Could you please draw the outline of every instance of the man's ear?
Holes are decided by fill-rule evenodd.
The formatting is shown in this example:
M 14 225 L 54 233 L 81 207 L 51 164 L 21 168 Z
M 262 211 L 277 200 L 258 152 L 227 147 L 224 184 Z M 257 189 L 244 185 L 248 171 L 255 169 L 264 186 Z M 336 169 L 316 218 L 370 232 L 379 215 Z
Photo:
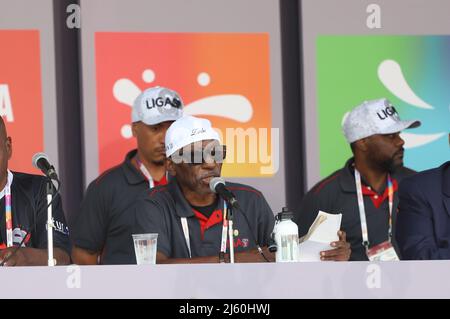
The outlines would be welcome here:
M 132 125 L 132 136 L 135 137 L 136 137 L 138 132 L 139 126 L 139 122 L 134 122 L 130 125 Z
M 7 156 L 8 160 L 10 160 L 12 156 L 12 141 L 11 137 L 7 137 L 5 144 L 6 143 Z
M 173 161 L 169 158 L 167 158 L 165 163 L 167 171 L 168 171 L 171 176 L 176 176 L 176 172 Z
M 355 150 L 360 150 L 358 151 L 366 152 L 368 149 L 368 139 L 366 138 L 364 138 L 359 140 L 354 143 L 355 147 Z

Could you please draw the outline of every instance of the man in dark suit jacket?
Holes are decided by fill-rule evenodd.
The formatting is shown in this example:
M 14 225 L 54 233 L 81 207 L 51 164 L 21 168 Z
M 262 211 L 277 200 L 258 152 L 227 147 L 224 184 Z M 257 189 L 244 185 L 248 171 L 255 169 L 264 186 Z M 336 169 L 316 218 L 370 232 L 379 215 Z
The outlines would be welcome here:
M 396 226 L 396 239 L 402 255 L 404 259 L 450 259 L 450 160 L 437 168 L 428 170 L 404 179 L 399 188 L 399 196 L 400 200 Z

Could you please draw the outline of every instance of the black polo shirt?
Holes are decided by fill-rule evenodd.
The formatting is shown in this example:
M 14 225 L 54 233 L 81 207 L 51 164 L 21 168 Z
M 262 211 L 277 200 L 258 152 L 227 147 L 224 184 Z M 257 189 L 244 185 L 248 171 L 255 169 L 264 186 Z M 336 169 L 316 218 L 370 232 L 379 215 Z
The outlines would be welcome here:
M 131 229 L 134 224 L 134 215 L 125 213 L 135 202 L 137 196 L 149 188 L 148 180 L 131 161 L 138 151 L 134 150 L 127 154 L 123 163 L 106 171 L 91 183 L 88 187 L 79 212 L 74 218 L 71 233 L 74 245 L 83 249 L 101 254 L 100 264 L 118 264 L 135 263 L 134 247 L 131 234 Z
M 209 217 L 199 216 L 200 212 L 194 210 L 186 200 L 174 178 L 168 185 L 157 187 L 149 191 L 139 199 L 134 208 L 134 212 L 136 216 L 136 224 L 134 228 L 134 233 L 158 233 L 158 251 L 170 258 L 189 258 L 189 253 L 182 227 L 181 220 L 182 216 L 187 219 L 192 257 L 209 256 L 219 256 L 222 231 L 222 219 L 223 201 L 219 199 L 217 208 Z M 233 227 L 235 231 L 234 244 L 236 252 L 248 250 L 257 247 L 250 232 L 254 233 L 254 237 L 260 246 L 267 246 L 274 226 L 274 215 L 264 197 L 260 192 L 246 185 L 231 183 L 227 183 L 227 187 L 234 193 L 243 211 L 234 211 Z M 243 215 L 247 215 L 248 223 Z
M 353 165 L 355 159 L 351 158 L 347 162 L 343 168 L 337 171 L 315 185 L 305 196 L 301 204 L 300 209 L 296 213 L 294 220 L 299 225 L 299 236 L 304 236 L 315 219 L 319 210 L 332 214 L 337 214 L 342 213 L 342 218 L 341 229 L 345 231 L 352 250 L 350 260 L 368 260 L 362 242 L 362 234 Z M 370 247 L 374 246 L 388 240 L 389 219 L 388 196 L 388 191 L 386 185 L 379 195 L 368 187 L 362 176 L 363 194 Z M 405 177 L 414 174 L 415 172 L 405 167 L 401 167 L 391 175 L 394 189 L 393 214 L 393 224 L 395 224 L 398 204 L 398 194 L 397 190 L 399 182 Z M 396 246 L 395 240 L 393 241 L 394 248 Z
M 11 186 L 11 194 L 12 200 L 11 205 L 13 228 L 13 244 L 18 245 L 25 235 L 27 237 L 24 243 L 26 247 L 42 249 L 47 249 L 47 210 L 46 177 L 17 172 L 12 172 L 13 176 L 13 180 Z M 53 241 L 54 247 L 61 248 L 70 255 L 69 231 L 65 219 L 59 194 L 54 200 L 52 207 L 52 211 L 55 227 L 53 233 Z M 0 246 L 5 248 L 7 243 L 6 238 L 5 201 L 5 195 L 0 199 L 0 210 L 3 212 L 0 217 Z

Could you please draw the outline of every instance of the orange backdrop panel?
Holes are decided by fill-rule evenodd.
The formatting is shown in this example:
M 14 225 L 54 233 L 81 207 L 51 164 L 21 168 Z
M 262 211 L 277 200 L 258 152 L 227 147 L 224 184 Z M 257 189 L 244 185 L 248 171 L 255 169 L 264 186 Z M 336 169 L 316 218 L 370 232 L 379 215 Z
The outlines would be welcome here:
M 165 86 L 175 90 L 181 95 L 187 110 L 202 98 L 224 95 L 239 95 L 245 97 L 251 105 L 253 113 L 250 119 L 244 122 L 219 116 L 212 116 L 207 114 L 199 115 L 210 119 L 214 127 L 220 130 L 225 135 L 227 128 L 263 128 L 270 130 L 272 121 L 271 110 L 269 49 L 269 35 L 265 33 L 128 33 L 98 32 L 95 37 L 96 59 L 99 164 L 100 172 L 122 161 L 125 153 L 136 146 L 135 140 L 125 133 L 131 120 L 131 99 L 127 102 L 123 102 L 122 98 L 134 91 L 156 85 Z M 260 177 L 260 167 L 265 163 L 245 163 L 224 164 L 223 175 L 230 177 Z M 206 73 L 210 79 L 207 84 L 201 85 L 197 77 L 202 73 Z M 128 82 L 120 89 L 118 94 L 113 94 L 113 89 L 119 80 Z M 253 151 L 258 152 L 258 145 L 253 145 Z
M 38 171 L 32 167 L 31 161 L 33 156 L 36 152 L 43 151 L 43 118 L 41 84 L 40 45 L 39 30 L 0 30 L 0 112 L 6 124 L 8 135 L 12 137 L 13 147 L 13 155 L 9 165 L 10 169 L 20 171 L 37 173 Z

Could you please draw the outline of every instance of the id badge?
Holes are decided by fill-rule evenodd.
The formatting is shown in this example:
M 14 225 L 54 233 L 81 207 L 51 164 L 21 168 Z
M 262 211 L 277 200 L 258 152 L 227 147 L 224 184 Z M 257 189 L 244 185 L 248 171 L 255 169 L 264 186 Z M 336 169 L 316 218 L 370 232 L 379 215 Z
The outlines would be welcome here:
M 399 261 L 399 259 L 392 244 L 388 241 L 386 241 L 382 243 L 371 248 L 367 250 L 367 255 L 370 261 Z

